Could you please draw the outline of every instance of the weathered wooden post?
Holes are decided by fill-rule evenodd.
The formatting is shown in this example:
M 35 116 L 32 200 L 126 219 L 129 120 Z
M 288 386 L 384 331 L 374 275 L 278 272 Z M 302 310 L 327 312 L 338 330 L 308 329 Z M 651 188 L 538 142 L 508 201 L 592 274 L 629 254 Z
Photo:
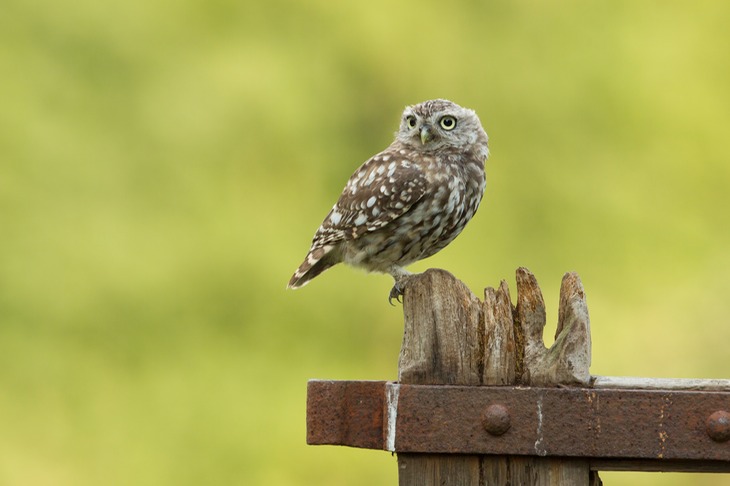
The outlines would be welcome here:
M 399 482 L 401 486 L 599 485 L 598 470 L 730 472 L 730 380 L 663 379 L 590 376 L 589 369 L 591 358 L 590 325 L 584 292 L 578 275 L 568 272 L 562 281 L 555 343 L 547 349 L 541 339 L 546 321 L 543 298 L 534 276 L 524 268 L 517 269 L 517 303 L 513 308 L 507 284 L 503 281 L 497 289 L 487 288 L 482 302 L 461 282 L 444 270 L 430 270 L 410 280 L 404 296 L 405 327 L 397 382 L 311 380 L 308 384 L 307 413 L 307 441 L 311 444 L 330 444 L 379 449 L 398 453 Z
M 542 336 L 546 318 L 544 302 L 535 278 L 529 271 L 521 267 L 517 272 L 518 299 L 514 317 L 507 284 L 503 281 L 498 289 L 486 288 L 483 303 L 461 282 L 444 270 L 430 270 L 418 276 L 409 284 L 404 301 L 405 329 L 399 364 L 399 383 L 421 385 L 512 385 L 517 384 L 547 386 L 586 384 L 590 381 L 590 334 L 588 314 L 582 286 L 576 274 L 566 274 L 563 280 L 556 340 L 550 350 L 544 347 Z M 444 454 L 398 454 L 400 486 L 523 484 L 588 485 L 590 473 L 588 460 L 532 457 Z M 500 403 L 490 403 L 481 412 L 486 434 L 493 434 L 496 440 L 506 431 L 499 428 L 509 427 L 509 409 Z M 536 454 L 540 454 L 540 444 L 535 443 Z M 459 414 L 458 409 L 446 413 Z

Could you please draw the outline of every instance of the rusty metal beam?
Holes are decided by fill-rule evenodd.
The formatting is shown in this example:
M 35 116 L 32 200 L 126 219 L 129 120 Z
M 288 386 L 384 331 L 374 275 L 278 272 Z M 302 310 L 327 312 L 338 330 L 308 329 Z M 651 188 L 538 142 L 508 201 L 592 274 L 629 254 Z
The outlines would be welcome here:
M 549 457 L 581 457 L 595 459 L 594 468 L 626 470 L 695 470 L 730 471 L 730 391 L 717 391 L 575 388 L 405 385 L 391 382 L 323 381 L 312 380 L 308 383 L 307 440 L 309 444 L 332 444 L 413 453 L 440 453 L 526 455 Z
M 316 444 L 342 445 L 372 449 L 383 449 L 384 401 L 386 381 L 330 381 L 310 380 L 308 384 L 307 397 L 307 444 Z

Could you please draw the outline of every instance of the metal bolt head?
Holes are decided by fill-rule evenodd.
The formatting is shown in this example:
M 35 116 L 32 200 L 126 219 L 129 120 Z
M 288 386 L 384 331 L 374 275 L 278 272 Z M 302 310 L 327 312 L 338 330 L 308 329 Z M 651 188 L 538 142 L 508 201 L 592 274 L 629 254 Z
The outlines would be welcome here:
M 504 405 L 498 404 L 493 404 L 486 408 L 482 415 L 482 424 L 486 431 L 495 436 L 499 436 L 505 433 L 511 426 L 511 421 L 509 411 Z
M 722 411 L 717 411 L 711 414 L 706 421 L 706 432 L 711 439 L 717 442 L 724 442 L 730 440 L 730 413 L 720 410 Z

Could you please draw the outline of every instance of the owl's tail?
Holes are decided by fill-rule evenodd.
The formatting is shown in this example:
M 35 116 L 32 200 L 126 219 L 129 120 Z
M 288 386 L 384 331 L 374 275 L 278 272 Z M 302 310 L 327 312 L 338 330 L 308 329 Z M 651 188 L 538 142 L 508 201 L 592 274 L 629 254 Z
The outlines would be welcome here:
M 325 246 L 311 249 L 302 263 L 291 278 L 288 284 L 287 288 L 296 289 L 305 285 L 311 280 L 326 270 L 340 262 L 334 256 L 332 251 L 335 245 L 325 245 Z

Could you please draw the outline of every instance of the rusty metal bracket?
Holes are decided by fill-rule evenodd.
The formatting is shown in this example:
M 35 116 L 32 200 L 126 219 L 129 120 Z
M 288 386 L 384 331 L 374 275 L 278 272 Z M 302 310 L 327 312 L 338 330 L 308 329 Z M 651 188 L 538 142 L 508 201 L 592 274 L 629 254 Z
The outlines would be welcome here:
M 307 412 L 307 443 L 312 444 L 331 444 L 412 453 L 445 453 L 517 455 L 590 458 L 603 469 L 639 469 L 730 471 L 730 391 L 515 387 L 499 386 L 448 386 L 410 385 L 381 381 L 325 381 L 313 380 L 308 383 Z

